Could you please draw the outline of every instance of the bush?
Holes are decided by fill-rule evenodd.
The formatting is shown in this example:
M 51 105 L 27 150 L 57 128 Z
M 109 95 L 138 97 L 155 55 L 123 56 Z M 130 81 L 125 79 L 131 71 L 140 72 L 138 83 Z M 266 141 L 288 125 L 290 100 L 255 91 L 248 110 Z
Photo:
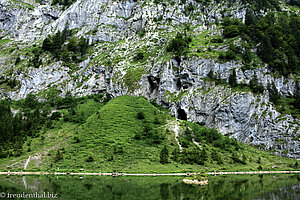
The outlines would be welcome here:
M 289 5 L 296 6 L 300 6 L 300 0 L 289 0 L 288 3 Z
M 137 118 L 141 120 L 145 118 L 145 116 L 143 112 L 141 111 L 140 110 L 137 114 Z
M 225 27 L 223 33 L 224 37 L 227 38 L 232 38 L 237 36 L 240 35 L 240 32 L 237 25 L 232 25 Z
M 20 63 L 21 59 L 20 57 L 17 57 L 15 63 L 15 65 L 18 65 Z
M 74 142 L 75 143 L 79 143 L 80 141 L 80 139 L 76 136 L 73 138 Z
M 245 165 L 246 164 L 245 161 L 240 159 L 237 153 L 233 152 L 232 155 L 232 160 L 236 163 L 244 164 Z
M 270 101 L 272 102 L 276 105 L 278 104 L 280 99 L 280 95 L 276 87 L 274 82 L 272 82 L 272 84 L 268 86 Z
M 258 80 L 256 74 L 255 74 L 253 78 L 250 80 L 249 85 L 249 86 L 252 91 L 252 92 L 257 93 L 262 93 L 264 92 L 264 88 L 262 84 L 258 82 Z
M 160 163 L 165 164 L 167 164 L 168 163 L 169 153 L 167 146 L 165 145 L 161 151 L 160 154 Z
M 59 112 L 53 112 L 50 119 L 53 120 L 57 120 L 61 117 L 61 113 Z
M 62 5 L 67 7 L 71 5 L 75 2 L 77 1 L 75 0 L 53 0 L 51 4 L 52 5 L 56 5 L 57 4 Z
M 262 170 L 263 169 L 261 165 L 258 165 L 260 166 L 256 169 L 258 170 Z
M 57 150 L 57 152 L 55 156 L 54 161 L 56 163 L 63 159 L 63 156 L 61 152 L 59 151 L 61 150 Z
M 140 36 L 138 37 L 144 37 L 146 33 L 146 30 L 143 28 L 141 29 L 136 33 Z
M 186 54 L 187 50 L 189 47 L 189 43 L 192 41 L 190 37 L 188 37 L 184 34 L 180 33 L 177 33 L 176 37 L 171 40 L 166 49 L 168 53 L 169 52 L 173 52 L 174 53 L 176 57 L 181 57 L 181 56 Z
M 237 85 L 237 80 L 235 68 L 231 74 L 230 73 L 229 79 L 229 83 L 232 87 L 236 87 Z
M 95 159 L 91 156 L 89 156 L 86 160 L 86 162 L 93 162 L 94 160 Z
M 223 43 L 224 41 L 224 39 L 223 38 L 219 36 L 219 37 L 214 38 L 210 41 L 213 43 Z

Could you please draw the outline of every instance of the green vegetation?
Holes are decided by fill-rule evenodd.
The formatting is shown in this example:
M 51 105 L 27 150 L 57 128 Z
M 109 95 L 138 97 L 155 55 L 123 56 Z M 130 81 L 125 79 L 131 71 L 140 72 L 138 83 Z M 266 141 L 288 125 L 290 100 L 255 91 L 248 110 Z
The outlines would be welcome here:
M 6 44 L 10 42 L 12 40 L 6 39 L 0 39 L 0 47 L 1 47 Z
M 83 61 L 87 52 L 89 47 L 87 39 L 86 39 L 82 37 L 79 39 L 72 37 L 72 30 L 64 29 L 62 32 L 58 31 L 55 35 L 47 37 L 43 42 L 41 51 L 45 51 L 50 52 L 53 56 L 53 57 L 66 63 L 77 62 L 77 63 Z
M 267 63 L 271 69 L 280 73 L 286 76 L 290 73 L 294 73 L 298 74 L 300 72 L 299 63 L 300 51 L 299 47 L 300 45 L 297 39 L 300 35 L 300 17 L 295 14 L 279 13 L 274 13 L 270 12 L 265 16 L 254 15 L 254 11 L 248 10 L 246 14 L 245 24 L 237 19 L 224 18 L 223 23 L 224 30 L 223 35 L 226 38 L 231 38 L 239 36 L 248 44 L 244 46 L 244 53 L 241 52 L 232 45 L 229 48 L 226 58 L 229 59 L 235 59 L 237 54 L 241 54 L 247 64 L 251 59 L 251 48 L 257 46 L 257 54 L 261 60 Z
M 174 54 L 175 56 L 178 60 L 181 56 L 186 55 L 186 54 L 189 47 L 189 43 L 192 41 L 191 38 L 186 35 L 186 33 L 177 33 L 176 37 L 171 40 L 166 49 L 168 53 L 169 52 L 175 53 Z
M 22 145 L 26 139 L 27 136 L 36 137 L 36 134 L 43 125 L 48 127 L 51 126 L 51 122 L 47 116 L 49 112 L 46 108 L 38 107 L 37 101 L 33 95 L 28 95 L 22 104 L 22 112 L 18 112 L 14 117 L 10 108 L 10 103 L 4 100 L 0 101 L 0 113 L 1 111 L 0 120 L 0 157 L 3 158 L 11 156 L 17 156 L 21 155 L 22 151 Z
M 300 6 L 300 0 L 288 0 L 288 2 L 287 3 L 292 6 Z
M 226 79 L 219 78 L 219 75 L 213 73 L 212 70 L 208 73 L 207 78 L 206 77 L 205 80 L 214 81 L 216 85 L 220 85 L 229 86 L 235 91 L 253 92 L 254 93 L 256 94 L 263 93 L 265 89 L 262 85 L 263 84 L 259 83 L 256 75 L 251 79 L 249 85 L 248 84 L 240 83 L 242 84 L 237 83 L 236 71 L 234 69 L 232 72 L 229 77 L 229 83 L 227 83 Z
M 13 79 L 9 79 L 2 77 L 0 77 L 0 88 L 4 89 L 13 90 L 17 88 L 19 88 L 20 84 L 19 81 L 15 80 L 17 79 L 11 78 Z
M 52 0 L 52 3 L 50 4 L 55 5 L 57 4 L 62 5 L 68 7 L 74 3 L 75 2 L 77 1 L 75 0 Z
M 263 62 L 267 63 L 273 73 L 279 73 L 280 75 L 287 76 L 292 73 L 298 76 L 300 72 L 300 50 L 299 48 L 300 44 L 297 39 L 300 35 L 300 17 L 293 13 L 288 14 L 279 12 L 277 13 L 270 12 L 265 16 L 261 16 L 248 9 L 246 15 L 245 23 L 243 23 L 238 19 L 234 19 L 224 18 L 222 23 L 224 30 L 223 35 L 226 39 L 240 37 L 242 40 L 242 44 L 238 46 L 231 43 L 226 52 L 221 52 L 219 55 L 219 59 L 227 61 L 228 60 L 242 60 L 246 67 L 255 64 L 255 57 L 259 57 Z M 234 81 L 235 77 L 235 73 L 232 73 L 229 80 L 230 84 L 233 88 L 237 86 L 240 87 L 249 87 L 253 93 L 262 93 L 266 89 L 268 89 L 270 94 L 270 101 L 274 103 L 278 111 L 287 114 L 291 114 L 298 119 L 300 111 L 297 103 L 299 99 L 299 92 L 296 92 L 295 96 L 290 98 L 281 97 L 273 82 L 265 89 L 258 81 L 256 74 L 250 82 L 249 86 L 245 85 L 237 85 Z M 256 56 L 250 49 L 257 48 Z
M 128 69 L 126 74 L 123 79 L 124 82 L 127 87 L 128 87 L 129 91 L 133 91 L 135 89 L 139 86 L 138 83 L 140 80 L 144 72 L 143 68 L 139 67 L 133 68 L 135 67 L 130 67 L 132 68 Z
M 46 131 L 54 127 L 55 122 L 61 118 L 62 114 L 61 112 L 51 112 L 52 109 L 65 109 L 64 117 L 66 121 L 82 122 L 87 118 L 86 115 L 91 115 L 96 105 L 91 109 L 90 101 L 85 100 L 85 98 L 75 98 L 67 94 L 66 98 L 59 97 L 52 91 L 47 93 L 47 102 L 38 102 L 36 96 L 32 94 L 27 95 L 25 99 L 14 102 L 7 100 L 0 100 L 0 107 L 1 114 L 0 119 L 0 142 L 1 146 L 0 151 L 0 157 L 2 158 L 16 156 L 20 156 L 25 150 L 22 146 L 28 138 L 35 138 L 40 136 L 43 137 L 40 132 Z M 100 97 L 98 96 L 85 97 L 89 99 L 91 98 L 96 102 Z M 17 110 L 17 114 L 13 115 L 11 108 Z M 84 101 L 88 101 L 85 103 L 84 112 L 81 104 Z
M 255 170 L 259 169 L 268 170 L 274 165 L 279 169 L 295 169 L 294 160 L 277 156 L 264 152 L 221 135 L 214 129 L 203 127 L 197 124 L 184 121 L 177 121 L 169 116 L 164 109 L 159 108 L 142 97 L 121 96 L 111 100 L 109 95 L 100 95 L 75 98 L 68 94 L 63 98 L 57 96 L 58 92 L 55 88 L 45 93 L 46 102 L 38 102 L 34 95 L 30 95 L 24 100 L 16 102 L 1 101 L 3 113 L 6 115 L 1 115 L 1 130 L 6 131 L 1 133 L 3 143 L 1 152 L 2 157 L 0 166 L 0 170 L 19 170 L 24 168 L 22 164 L 30 156 L 38 154 L 42 155 L 38 160 L 31 160 L 26 170 L 36 171 L 77 171 L 82 168 L 91 171 L 150 172 L 174 172 L 208 170 L 223 170 L 228 171 Z M 178 122 L 182 130 L 178 139 L 183 149 L 180 151 L 171 125 Z M 13 132 L 18 126 L 12 126 L 13 121 L 22 118 L 27 120 L 21 120 L 22 124 L 28 124 L 18 132 Z M 23 111 L 13 116 L 8 107 Z M 50 112 L 53 108 L 56 112 Z

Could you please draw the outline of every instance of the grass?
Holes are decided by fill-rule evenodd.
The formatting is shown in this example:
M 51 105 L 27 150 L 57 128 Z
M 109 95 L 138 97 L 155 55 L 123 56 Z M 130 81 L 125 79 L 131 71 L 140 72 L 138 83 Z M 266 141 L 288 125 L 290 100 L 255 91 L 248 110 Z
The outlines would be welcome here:
M 0 47 L 1 47 L 6 44 L 10 42 L 12 40 L 6 39 L 1 39 L 0 42 Z
M 281 98 L 279 99 L 277 104 L 274 106 L 276 106 L 276 110 L 281 113 L 284 114 L 289 114 L 293 116 L 294 117 L 299 119 L 300 118 L 300 114 L 298 109 L 295 108 L 293 104 L 295 100 L 294 98 L 279 97 Z
M 223 41 L 221 42 L 214 42 L 213 39 L 221 36 L 211 36 L 209 35 L 213 33 L 213 31 L 204 31 L 200 34 L 196 36 L 195 36 L 190 44 L 190 49 L 191 53 L 188 54 L 190 55 L 204 58 L 208 58 L 217 59 L 219 56 L 219 51 L 214 50 L 214 48 L 223 46 L 229 43 L 233 39 Z
M 20 0 L 12 0 L 13 2 L 18 3 L 19 3 L 24 6 L 31 10 L 35 9 L 34 8 L 34 6 L 28 3 L 24 2 Z
M 124 82 L 127 87 L 128 87 L 129 91 L 133 91 L 139 86 L 138 82 L 139 82 L 141 78 L 144 73 L 144 69 L 141 67 L 131 67 L 127 72 L 123 79 Z
M 295 160 L 277 156 L 257 149 L 248 145 L 237 142 L 236 146 L 232 145 L 226 149 L 220 148 L 209 142 L 205 138 L 199 141 L 201 148 L 197 147 L 192 141 L 186 141 L 189 145 L 184 149 L 188 152 L 193 149 L 198 149 L 198 151 L 206 150 L 207 158 L 203 165 L 174 161 L 171 155 L 177 147 L 173 131 L 170 127 L 170 124 L 175 122 L 181 125 L 180 141 L 186 140 L 187 136 L 184 130 L 189 129 L 193 131 L 198 129 L 205 130 L 207 129 L 196 124 L 184 121 L 177 120 L 171 117 L 163 110 L 159 109 L 150 103 L 143 97 L 121 96 L 111 100 L 106 104 L 87 99 L 83 104 L 76 105 L 75 112 L 82 117 L 82 123 L 73 123 L 64 121 L 63 117 L 56 121 L 52 129 L 42 129 L 38 138 L 30 138 L 23 146 L 23 154 L 19 157 L 14 157 L 1 159 L 0 166 L 1 171 L 11 170 L 9 171 L 24 170 L 23 167 L 28 157 L 33 156 L 26 170 L 29 171 L 47 171 L 78 172 L 82 168 L 86 172 L 112 172 L 110 171 L 141 173 L 169 173 L 182 172 L 231 171 L 254 171 L 259 169 L 266 170 L 293 170 Z M 160 164 L 160 155 L 161 149 L 166 145 L 169 150 L 169 162 L 166 164 Z M 245 157 L 245 164 L 237 163 L 232 158 L 234 152 L 241 161 Z M 212 155 L 216 151 L 223 163 L 216 162 Z M 224 142 L 229 141 L 225 136 L 220 136 Z M 158 135 L 160 139 L 154 139 L 154 135 Z M 58 111 L 67 114 L 66 110 Z M 137 113 L 142 113 L 139 118 Z

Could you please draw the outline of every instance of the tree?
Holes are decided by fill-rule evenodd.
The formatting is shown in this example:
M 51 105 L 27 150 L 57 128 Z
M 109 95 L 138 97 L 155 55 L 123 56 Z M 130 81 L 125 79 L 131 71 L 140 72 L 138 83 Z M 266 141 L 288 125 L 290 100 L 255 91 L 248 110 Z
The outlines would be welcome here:
M 167 146 L 165 145 L 161 151 L 160 154 L 160 163 L 165 164 L 167 164 L 168 163 L 169 153 Z
M 42 49 L 46 51 L 51 51 L 53 48 L 53 44 L 50 38 L 46 37 L 48 38 L 44 38 L 46 39 L 44 40 L 42 45 Z
M 35 108 L 37 106 L 38 102 L 38 100 L 37 100 L 35 95 L 31 93 L 27 95 L 24 102 L 24 107 L 27 108 Z
M 176 147 L 172 153 L 172 158 L 174 161 L 178 161 L 179 159 L 180 152 L 178 148 Z
M 247 9 L 246 11 L 245 20 L 245 25 L 248 26 L 256 24 L 257 20 L 256 21 L 255 15 L 251 9 Z
M 293 96 L 295 96 L 295 100 L 293 104 L 296 109 L 300 110 L 300 84 L 297 80 L 296 85 L 296 94 Z
M 206 161 L 207 159 L 207 154 L 205 149 L 203 148 L 200 154 L 200 159 L 201 157 L 202 161 Z
M 249 85 L 249 86 L 254 93 L 263 93 L 264 89 L 263 85 L 262 84 L 258 82 L 258 79 L 256 73 L 254 73 L 254 77 L 250 80 Z
M 274 103 L 276 105 L 277 105 L 280 98 L 280 95 L 276 87 L 274 82 L 272 82 L 272 83 L 269 87 L 269 95 L 270 101 Z
M 79 46 L 79 50 L 82 56 L 87 53 L 88 48 L 89 44 L 88 46 L 88 40 L 82 37 L 81 39 L 80 37 Z
M 232 25 L 225 27 L 223 33 L 224 37 L 227 38 L 232 38 L 237 36 L 241 34 L 240 33 L 237 25 Z
M 294 169 L 297 169 L 298 167 L 298 162 L 296 161 L 294 165 Z
M 229 83 L 232 87 L 236 87 L 237 85 L 237 81 L 236 72 L 234 68 L 232 74 L 230 74 L 229 79 Z
M 56 163 L 63 159 L 63 156 L 61 152 L 59 151 L 61 150 L 57 150 L 56 154 L 54 158 L 54 162 Z
M 250 63 L 252 59 L 252 54 L 251 49 L 249 45 L 245 45 L 243 55 L 242 53 L 243 60 L 244 58 L 245 63 Z
M 207 77 L 210 79 L 214 79 L 214 75 L 212 69 L 211 69 L 208 74 Z
M 191 38 L 186 36 L 186 35 L 181 33 L 177 33 L 176 37 L 171 40 L 166 49 L 168 53 L 169 52 L 174 52 L 175 56 L 177 57 L 181 57 L 181 56 L 186 54 L 187 50 L 189 47 L 189 43 L 191 42 Z
M 133 60 L 135 61 L 139 61 L 144 59 L 144 55 L 143 52 L 139 52 L 134 56 Z
M 289 4 L 293 6 L 300 6 L 300 0 L 289 0 L 288 3 Z

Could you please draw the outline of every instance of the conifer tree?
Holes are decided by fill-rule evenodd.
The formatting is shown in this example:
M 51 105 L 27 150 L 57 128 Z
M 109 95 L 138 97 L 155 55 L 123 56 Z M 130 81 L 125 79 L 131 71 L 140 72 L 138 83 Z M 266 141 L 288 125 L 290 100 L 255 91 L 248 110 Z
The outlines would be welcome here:
M 161 151 L 160 154 L 160 162 L 163 164 L 167 164 L 168 163 L 169 153 L 167 146 L 165 145 Z

